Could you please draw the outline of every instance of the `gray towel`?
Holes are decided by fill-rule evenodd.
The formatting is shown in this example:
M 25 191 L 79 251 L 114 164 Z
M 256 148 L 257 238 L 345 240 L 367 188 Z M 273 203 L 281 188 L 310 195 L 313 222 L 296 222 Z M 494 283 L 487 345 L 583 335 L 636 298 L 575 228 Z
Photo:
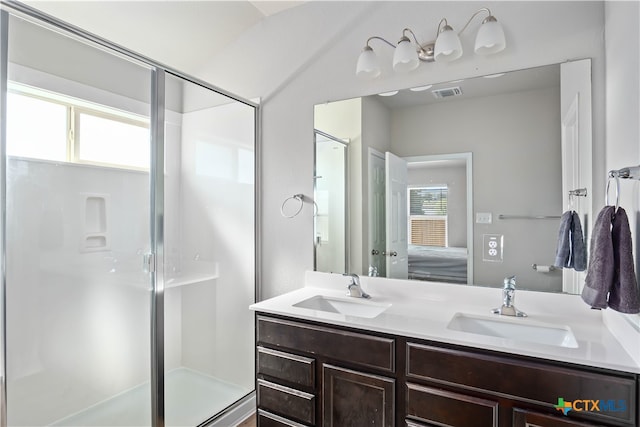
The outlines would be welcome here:
M 600 309 L 609 307 L 619 312 L 635 314 L 640 312 L 640 299 L 637 281 L 635 275 L 631 233 L 626 213 L 623 208 L 616 209 L 612 206 L 606 206 L 599 214 L 596 220 L 591 245 L 591 251 L 588 269 L 582 296 L 583 300 L 594 308 Z
M 615 209 L 613 206 L 605 206 L 600 212 L 597 217 L 594 225 L 590 249 L 590 258 L 584 287 L 581 295 L 583 300 L 593 308 L 600 309 L 608 308 L 608 294 L 613 284 L 615 274 L 613 248 L 611 229 L 612 220 Z
M 634 260 L 632 250 L 632 237 L 627 215 L 624 209 L 618 208 L 612 222 L 612 238 L 613 254 L 615 270 L 614 281 L 609 294 L 608 304 L 611 309 L 624 313 L 636 314 L 640 312 L 640 299 L 634 265 Z
M 585 271 L 587 264 L 587 256 L 582 229 L 579 216 L 576 211 L 567 211 L 561 217 L 556 254 L 554 265 L 561 268 L 573 268 L 577 271 Z

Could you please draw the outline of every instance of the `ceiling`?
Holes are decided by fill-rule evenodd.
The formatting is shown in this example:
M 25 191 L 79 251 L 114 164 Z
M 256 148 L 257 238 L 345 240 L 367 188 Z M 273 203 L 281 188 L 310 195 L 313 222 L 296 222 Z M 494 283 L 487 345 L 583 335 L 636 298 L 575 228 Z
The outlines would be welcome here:
M 392 109 L 439 103 L 481 97 L 554 87 L 560 88 L 560 67 L 557 63 L 552 65 L 544 66 L 475 78 L 434 84 L 430 87 L 422 91 L 401 90 L 397 94 L 390 96 L 381 96 L 375 95 L 383 104 Z M 432 92 L 438 89 L 446 89 L 448 88 L 459 88 L 462 93 L 458 96 L 454 96 L 440 99 L 435 97 Z M 429 67 L 428 63 L 422 66 Z
M 143 1 L 137 0 L 117 1 L 111 0 L 89 1 L 27 0 L 25 3 L 46 13 L 143 55 L 182 71 L 194 74 L 215 55 L 231 44 L 245 31 L 270 16 L 304 3 L 304 1 L 251 1 L 243 0 L 223 1 L 197 0 Z

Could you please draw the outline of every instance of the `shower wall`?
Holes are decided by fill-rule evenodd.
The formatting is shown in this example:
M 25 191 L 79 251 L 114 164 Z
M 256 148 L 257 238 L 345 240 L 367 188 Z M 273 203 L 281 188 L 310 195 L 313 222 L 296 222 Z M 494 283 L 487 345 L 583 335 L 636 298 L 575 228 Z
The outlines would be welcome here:
M 9 420 L 11 425 L 45 425 L 146 381 L 149 375 L 149 279 L 140 272 L 141 253 L 148 249 L 148 174 L 114 169 L 90 167 L 21 159 L 9 159 L 9 193 L 7 211 L 7 282 L 14 285 L 7 288 L 7 344 L 7 367 Z M 107 251 L 82 252 L 85 193 L 108 195 L 106 210 L 107 232 L 111 248 Z

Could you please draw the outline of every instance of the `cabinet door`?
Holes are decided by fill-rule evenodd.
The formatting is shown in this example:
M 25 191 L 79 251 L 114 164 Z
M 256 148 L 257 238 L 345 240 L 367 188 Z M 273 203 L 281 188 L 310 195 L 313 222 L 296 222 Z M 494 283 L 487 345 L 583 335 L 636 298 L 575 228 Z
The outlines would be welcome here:
M 513 412 L 513 427 L 595 427 L 595 424 L 579 422 L 571 419 L 560 416 L 555 417 L 553 416 L 515 408 Z M 600 426 L 603 424 L 597 424 Z
M 323 427 L 358 427 L 365 426 L 393 427 L 395 415 L 395 380 L 377 375 L 367 374 L 326 364 L 323 367 Z

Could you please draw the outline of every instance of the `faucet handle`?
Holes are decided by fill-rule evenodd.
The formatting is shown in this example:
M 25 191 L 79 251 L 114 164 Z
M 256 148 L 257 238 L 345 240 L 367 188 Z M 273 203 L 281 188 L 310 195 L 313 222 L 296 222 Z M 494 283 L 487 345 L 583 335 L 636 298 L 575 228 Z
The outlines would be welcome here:
M 351 283 L 354 284 L 359 285 L 359 277 L 357 274 L 353 273 L 344 273 L 341 275 L 352 278 L 351 279 Z
M 510 288 L 515 289 L 516 283 L 516 276 L 514 275 L 515 276 L 511 276 L 504 279 L 504 288 Z

